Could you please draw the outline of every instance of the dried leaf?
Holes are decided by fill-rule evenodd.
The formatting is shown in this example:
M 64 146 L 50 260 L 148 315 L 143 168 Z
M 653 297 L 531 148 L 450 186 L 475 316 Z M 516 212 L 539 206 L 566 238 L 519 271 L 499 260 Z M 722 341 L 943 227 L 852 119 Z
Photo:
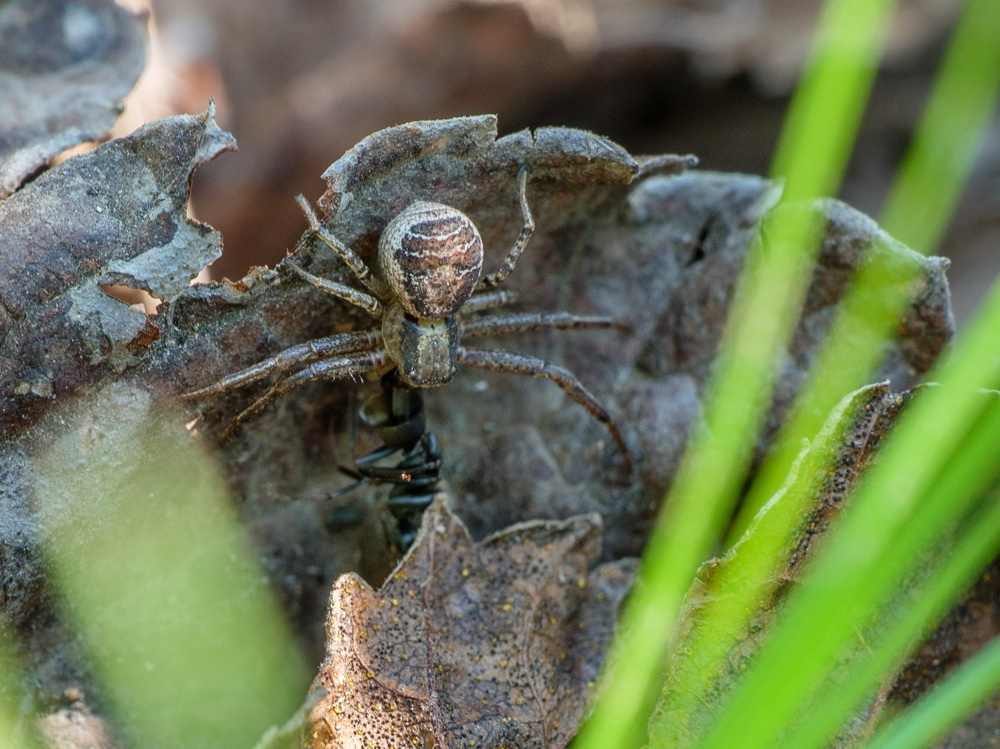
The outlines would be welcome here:
M 902 669 L 888 696 L 890 700 L 903 704 L 911 703 L 930 690 L 957 666 L 966 660 L 1000 634 L 1000 560 L 994 560 L 972 587 L 958 601 L 954 607 Z M 983 706 L 991 713 L 993 730 L 1000 724 L 1000 705 L 995 702 Z M 986 745 L 980 742 L 967 745 L 979 747 Z
M 482 116 L 415 122 L 384 129 L 362 140 L 323 172 L 329 188 L 319 202 L 328 214 L 327 228 L 363 256 L 369 256 L 385 224 L 418 196 L 462 208 L 479 226 L 496 235 L 517 214 L 510 189 L 521 166 L 531 167 L 532 203 L 540 212 L 554 194 L 579 193 L 580 187 L 602 184 L 628 184 L 639 171 L 639 165 L 622 147 L 605 138 L 579 129 L 550 127 L 515 133 L 498 139 L 496 116 Z M 579 198 L 548 219 L 563 225 L 587 215 Z M 546 184 L 549 196 L 539 198 L 537 184 Z
M 660 170 L 677 172 L 690 161 L 664 157 L 643 168 L 620 147 L 591 133 L 563 128 L 548 128 L 497 138 L 496 117 L 480 116 L 405 124 L 375 133 L 347 153 L 325 172 L 330 188 L 324 198 L 326 228 L 370 263 L 373 259 L 379 235 L 394 211 L 417 198 L 451 203 L 472 217 L 484 238 L 487 268 L 496 268 L 521 228 L 515 174 L 523 163 L 532 167 L 528 196 L 538 229 L 509 286 L 513 292 L 528 288 L 526 309 L 563 309 L 585 313 L 601 312 L 600 306 L 588 301 L 557 303 L 554 298 L 567 274 L 559 239 L 579 236 L 596 217 L 620 211 L 633 175 Z M 337 331 L 373 324 L 368 317 L 316 290 L 280 265 L 273 271 L 259 268 L 240 282 L 194 287 L 170 309 L 176 333 L 166 361 L 151 362 L 150 376 L 161 397 L 192 389 L 291 345 Z M 300 389 L 242 430 L 236 442 L 241 467 L 232 480 L 249 507 L 271 506 L 276 491 L 295 496 L 318 492 L 287 481 L 328 471 L 330 466 L 354 462 L 350 444 L 341 428 L 351 384 L 336 384 Z M 440 404 L 431 426 L 447 443 L 446 459 L 449 466 L 463 461 L 465 450 L 476 449 L 483 423 L 471 410 L 483 405 L 482 391 L 468 389 L 480 378 L 464 373 L 429 397 Z M 295 253 L 296 262 L 315 274 L 337 281 L 354 282 L 343 263 L 322 243 L 306 235 Z M 210 438 L 220 432 L 255 392 L 251 387 L 196 405 L 205 415 L 198 427 Z M 585 439 L 593 451 L 580 479 L 594 479 L 600 491 L 619 458 L 613 447 L 602 449 L 603 429 L 599 424 Z M 515 429 L 551 408 L 558 396 L 555 387 L 534 380 L 527 390 L 539 393 L 514 409 L 502 429 Z M 536 353 L 541 334 L 505 343 L 513 349 Z M 554 506 L 546 509 L 547 516 L 577 514 Z M 509 376 L 503 378 L 513 392 L 526 392 Z M 386 572 L 383 564 L 380 571 L 364 568 L 376 580 Z M 608 330 L 606 337 L 620 343 L 623 334 Z M 542 291 L 536 282 L 548 278 L 554 284 Z M 584 366 L 580 373 L 588 387 L 593 386 Z M 266 477 L 277 466 L 295 467 Z M 371 448 L 364 441 L 356 447 L 359 453 Z M 338 416 L 332 434 L 330 413 Z M 533 516 L 522 512 L 512 522 Z
M 577 730 L 613 628 L 618 606 L 629 586 L 635 566 L 628 560 L 589 569 L 599 552 L 600 519 L 595 516 L 579 516 L 566 521 L 523 523 L 476 544 L 440 495 L 428 511 L 416 545 L 377 594 L 355 574 L 342 576 L 334 587 L 328 624 L 327 656 L 313 687 L 326 693 L 310 713 L 310 747 L 405 747 L 564 747 Z
M 758 222 L 771 210 L 778 193 L 772 183 L 757 177 L 689 171 L 677 176 L 655 176 L 630 187 L 622 210 L 594 214 L 577 230 L 563 231 L 531 248 L 511 285 L 541 306 L 599 311 L 625 323 L 629 335 L 554 336 L 531 353 L 561 361 L 592 384 L 627 428 L 645 459 L 641 461 L 642 497 L 609 491 L 594 474 L 609 475 L 594 444 L 601 437 L 575 409 L 557 404 L 535 383 L 484 378 L 491 396 L 488 407 L 473 383 L 457 379 L 440 408 L 430 399 L 434 424 L 446 424 L 445 432 L 478 435 L 458 446 L 457 460 L 467 469 L 453 481 L 457 496 L 479 495 L 479 500 L 461 508 L 475 536 L 524 517 L 558 517 L 571 502 L 578 510 L 600 511 L 607 521 L 605 548 L 610 554 L 638 554 L 657 502 L 669 487 L 692 425 L 700 418 L 702 396 L 709 378 L 733 291 Z M 923 258 L 882 232 L 874 221 L 839 201 L 819 201 L 811 206 L 822 217 L 825 233 L 805 305 L 790 346 L 781 353 L 781 374 L 757 455 L 765 454 L 818 350 L 850 279 L 875 254 L 890 256 L 920 279 L 906 291 L 911 302 L 904 314 L 900 337 L 888 347 L 877 378 L 890 380 L 894 389 L 911 388 L 945 344 L 953 330 L 943 258 Z M 551 466 L 548 472 L 524 471 L 524 464 Z M 523 454 L 516 460 L 506 458 L 515 445 Z M 497 415 L 484 425 L 483 410 Z
M 231 136 L 216 127 L 211 108 L 202 115 L 172 117 L 150 123 L 126 138 L 116 140 L 52 168 L 0 204 L 0 255 L 4 262 L 4 275 L 0 277 L 0 438 L 9 437 L 33 423 L 47 408 L 78 391 L 136 364 L 161 334 L 160 321 L 107 295 L 101 285 L 122 285 L 147 291 L 158 300 L 171 301 L 187 289 L 192 276 L 221 253 L 221 239 L 212 228 L 186 218 L 191 173 L 201 164 L 235 145 Z
M 778 192 L 771 182 L 757 177 L 678 170 L 684 159 L 661 157 L 639 162 L 606 140 L 581 131 L 553 128 L 496 138 L 496 118 L 482 116 L 404 124 L 369 136 L 326 170 L 326 228 L 370 262 L 382 228 L 395 211 L 414 199 L 433 199 L 454 205 L 472 216 L 484 237 L 487 268 L 496 267 L 520 229 L 515 179 L 518 164 L 533 165 L 527 194 L 536 218 L 536 233 L 506 287 L 522 296 L 524 310 L 558 309 L 611 315 L 629 330 L 543 334 L 504 339 L 497 344 L 569 366 L 629 431 L 634 451 L 657 459 L 641 460 L 640 485 L 626 490 L 607 486 L 617 457 L 601 427 L 544 383 L 510 376 L 462 372 L 447 386 L 426 394 L 430 425 L 443 440 L 448 468 L 460 512 L 477 538 L 525 518 L 560 517 L 596 510 L 606 518 L 606 557 L 637 554 L 696 419 L 732 291 L 759 220 L 772 208 Z M 197 387 L 293 344 L 371 321 L 289 275 L 280 265 L 275 271 L 256 271 L 240 283 L 195 288 L 172 309 L 178 335 L 169 362 L 158 362 L 154 373 L 174 372 L 171 391 Z M 879 375 L 900 388 L 912 386 L 947 340 L 952 330 L 943 259 L 921 257 L 885 235 L 873 221 L 838 201 L 816 202 L 827 228 L 807 305 L 784 366 L 761 454 L 795 394 L 851 276 L 874 253 L 886 253 L 920 272 L 901 333 Z M 240 434 L 238 486 L 251 506 L 271 502 L 275 486 L 292 495 L 303 491 L 288 484 L 298 473 L 312 475 L 353 459 L 344 440 L 331 442 L 329 413 L 343 413 L 350 388 L 337 384 L 296 392 Z M 323 244 L 307 237 L 297 250 L 296 261 L 318 275 L 350 283 L 342 263 Z M 219 433 L 255 392 L 250 388 L 209 402 L 202 427 L 209 436 Z
M 121 112 L 121 101 L 141 74 L 145 63 L 144 38 L 145 17 L 136 16 L 109 0 L 13 0 L 0 7 L 0 199 L 12 193 L 23 180 L 69 147 L 105 137 Z

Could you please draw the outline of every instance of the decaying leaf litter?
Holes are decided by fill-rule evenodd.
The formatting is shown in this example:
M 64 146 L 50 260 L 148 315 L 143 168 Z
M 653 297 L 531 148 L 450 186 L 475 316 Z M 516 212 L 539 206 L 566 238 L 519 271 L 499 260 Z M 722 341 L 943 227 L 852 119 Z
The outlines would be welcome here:
M 33 0 L 16 0 L 6 3 L 0 25 L 3 42 L 0 62 L 0 198 L 12 194 L 22 182 L 67 149 L 84 142 L 103 139 L 122 112 L 121 101 L 136 82 L 145 64 L 144 19 L 111 2 L 62 3 Z
M 599 511 L 606 527 L 603 560 L 636 554 L 694 419 L 736 274 L 757 221 L 774 202 L 776 187 L 759 178 L 687 171 L 685 159 L 635 159 L 606 139 L 560 127 L 498 139 L 494 117 L 473 117 L 393 127 L 368 138 L 327 170 L 326 226 L 363 256 L 369 256 L 386 219 L 416 195 L 460 206 L 478 223 L 488 250 L 508 246 L 517 228 L 513 178 L 520 163 L 532 164 L 531 199 L 539 230 L 517 271 L 517 290 L 532 307 L 609 314 L 627 324 L 628 333 L 588 334 L 586 342 L 542 335 L 529 350 L 572 367 L 629 426 L 627 438 L 640 457 L 641 472 L 633 487 L 609 487 L 600 431 L 538 382 L 461 378 L 430 398 L 430 419 L 443 441 L 456 510 L 480 537 L 515 522 Z M 187 288 L 187 280 L 219 250 L 218 233 L 186 218 L 187 185 L 197 165 L 232 146 L 232 139 L 216 127 L 210 113 L 169 118 L 57 166 L 20 188 L 0 208 L 0 246 L 10 273 L 0 291 L 3 314 L 3 488 L 1 556 L 4 610 L 22 635 L 45 696 L 87 683 L 79 668 L 50 646 L 68 635 L 53 610 L 35 543 L 35 448 L 49 438 L 39 420 L 88 390 L 139 387 L 163 404 L 184 390 L 294 343 L 365 322 L 282 269 L 256 269 L 239 282 Z M 360 568 L 376 584 L 389 567 L 379 543 L 365 543 L 379 529 L 372 512 L 358 531 L 328 530 L 324 524 L 325 493 L 343 483 L 334 466 L 350 463 L 346 388 L 316 386 L 278 404 L 219 455 L 263 563 L 312 653 L 320 646 L 327 592 L 338 574 Z M 889 353 L 884 373 L 898 389 L 913 384 L 951 334 L 942 261 L 915 257 L 841 202 L 818 204 L 827 221 L 826 237 L 802 323 L 786 358 L 771 424 L 779 423 L 851 272 L 873 251 L 893 253 L 925 270 L 898 343 Z M 145 315 L 102 293 L 102 283 L 144 288 L 163 302 L 157 315 Z M 295 256 L 316 274 L 347 280 L 336 260 L 306 237 Z M 221 397 L 197 428 L 210 435 L 244 404 L 245 393 Z
M 323 695 L 309 713 L 307 745 L 318 747 L 349 746 L 353 742 L 374 741 L 379 745 L 565 747 L 579 724 L 613 630 L 618 606 L 631 584 L 635 560 L 622 560 L 590 569 L 599 552 L 601 522 L 596 514 L 564 520 L 520 523 L 475 545 L 442 494 L 426 512 L 420 536 L 405 559 L 376 594 L 358 575 L 348 574 L 337 580 L 332 593 L 326 658 L 313 687 Z

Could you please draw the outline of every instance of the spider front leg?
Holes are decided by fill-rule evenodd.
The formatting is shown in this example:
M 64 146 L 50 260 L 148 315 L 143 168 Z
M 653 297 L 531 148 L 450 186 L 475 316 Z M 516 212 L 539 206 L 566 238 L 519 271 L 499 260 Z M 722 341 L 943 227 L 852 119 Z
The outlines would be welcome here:
M 233 436 L 242 424 L 263 412 L 272 402 L 296 388 L 309 382 L 320 380 L 337 380 L 356 377 L 383 368 L 390 360 L 383 349 L 372 351 L 363 351 L 338 358 L 329 359 L 309 364 L 294 373 L 283 376 L 274 385 L 236 416 L 218 440 L 220 445 Z
M 271 375 L 286 372 L 299 366 L 313 361 L 375 348 L 381 341 L 381 331 L 377 329 L 344 333 L 317 339 L 285 349 L 277 355 L 234 373 L 225 376 L 211 385 L 182 394 L 179 398 L 183 400 L 196 399 L 219 393 L 261 380 Z
M 503 306 L 511 305 L 519 300 L 516 292 L 505 290 L 495 290 L 486 292 L 477 292 L 471 296 L 456 314 L 460 319 L 470 315 Z
M 604 407 L 583 385 L 572 372 L 560 366 L 549 363 L 539 358 L 522 354 L 500 350 L 458 347 L 456 359 L 458 364 L 492 371 L 547 378 L 552 381 L 596 419 L 604 425 L 615 442 L 625 461 L 625 470 L 628 475 L 632 475 L 633 467 L 631 453 L 617 425 Z
M 534 232 L 535 226 L 526 198 L 526 183 L 527 175 L 530 170 L 529 166 L 523 165 L 518 173 L 519 196 L 524 225 L 514 245 L 496 273 L 488 275 L 482 278 L 479 285 L 486 289 L 493 288 L 503 283 L 513 271 L 518 261 Z
M 392 296 L 388 285 L 381 279 L 373 275 L 368 267 L 360 257 L 352 250 L 341 242 L 324 228 L 310 205 L 303 195 L 297 195 L 296 200 L 303 211 L 309 223 L 311 231 L 322 241 L 335 252 L 351 270 L 359 281 L 376 297 L 383 302 L 389 301 Z
M 381 319 L 385 313 L 385 307 L 380 300 L 371 295 L 339 283 L 322 278 L 306 271 L 290 260 L 286 260 L 285 264 L 306 281 L 322 291 L 345 301 L 364 310 L 377 319 Z

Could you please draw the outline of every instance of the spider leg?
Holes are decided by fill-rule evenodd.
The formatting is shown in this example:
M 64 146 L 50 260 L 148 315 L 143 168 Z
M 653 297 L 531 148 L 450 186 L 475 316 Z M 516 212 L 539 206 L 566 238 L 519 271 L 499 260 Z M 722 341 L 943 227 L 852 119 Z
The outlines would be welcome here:
M 494 308 L 511 304 L 517 301 L 517 296 L 516 292 L 501 290 L 486 292 L 478 292 L 469 298 L 457 314 L 461 317 L 466 315 L 475 313 Z
M 360 257 L 352 250 L 341 242 L 323 227 L 312 208 L 304 196 L 300 195 L 295 198 L 303 211 L 310 226 L 310 230 L 315 234 L 340 257 L 351 270 L 359 281 L 381 301 L 386 302 L 390 300 L 392 295 L 387 284 L 381 279 L 373 275 L 368 267 Z
M 524 222 L 522 229 L 512 248 L 496 273 L 485 276 L 480 282 L 480 286 L 487 289 L 496 287 L 504 282 L 514 269 L 519 258 L 523 252 L 534 232 L 535 226 L 526 198 L 526 180 L 530 167 L 523 165 L 518 173 L 518 180 L 520 205 Z
M 500 350 L 458 347 L 456 362 L 466 366 L 500 372 L 547 378 L 552 381 L 596 419 L 605 426 L 619 449 L 624 459 L 627 473 L 632 474 L 632 461 L 631 454 L 617 425 L 607 411 L 593 395 L 587 390 L 573 373 L 563 367 L 549 363 L 539 358 L 522 354 Z
M 219 393 L 258 381 L 271 375 L 284 372 L 309 362 L 370 349 L 378 345 L 381 340 L 381 332 L 377 329 L 344 333 L 313 340 L 287 348 L 275 356 L 260 362 L 240 371 L 227 375 L 211 385 L 182 394 L 179 398 L 185 400 L 201 398 L 205 396 Z
M 346 469 L 342 466 L 338 466 L 338 471 L 353 479 L 353 482 L 334 491 L 330 492 L 326 495 L 326 500 L 332 500 L 348 495 L 369 482 L 368 478 L 352 470 Z
M 290 260 L 283 262 L 305 280 L 326 293 L 330 294 L 364 310 L 376 319 L 380 319 L 384 316 L 385 308 L 381 301 L 374 296 L 350 287 L 309 273 Z
M 336 380 L 362 375 L 370 371 L 376 370 L 388 363 L 388 354 L 382 349 L 374 351 L 362 351 L 337 358 L 328 359 L 308 364 L 296 372 L 282 376 L 274 385 L 236 416 L 217 441 L 221 444 L 228 440 L 239 428 L 242 424 L 264 411 L 272 402 L 296 388 L 306 383 L 323 379 Z
M 544 329 L 582 329 L 615 327 L 618 323 L 608 316 L 585 316 L 557 311 L 545 313 L 523 313 L 498 315 L 458 322 L 461 338 L 481 336 L 505 335 Z

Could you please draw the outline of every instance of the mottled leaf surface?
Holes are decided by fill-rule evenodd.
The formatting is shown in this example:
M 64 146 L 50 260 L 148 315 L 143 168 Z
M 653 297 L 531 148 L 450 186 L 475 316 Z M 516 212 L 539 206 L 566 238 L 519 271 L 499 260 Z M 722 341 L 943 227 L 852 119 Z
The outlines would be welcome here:
M 236 145 L 230 135 L 216 127 L 211 109 L 202 115 L 172 117 L 150 123 L 131 134 L 52 168 L 0 204 L 0 254 L 5 269 L 0 279 L 0 437 L 12 437 L 65 397 L 137 364 L 162 332 L 158 319 L 109 296 L 102 287 L 118 285 L 144 290 L 163 302 L 173 300 L 186 290 L 193 275 L 221 253 L 221 239 L 213 229 L 186 217 L 190 175 L 199 165 Z
M 428 510 L 420 537 L 407 557 L 377 593 L 355 574 L 342 576 L 334 586 L 328 623 L 327 655 L 313 688 L 326 691 L 309 716 L 309 745 L 315 747 L 369 747 L 379 749 L 401 746 L 443 747 L 565 747 L 581 722 L 587 699 L 614 629 L 618 607 L 631 582 L 634 566 L 629 559 L 591 569 L 598 554 L 601 523 L 597 516 L 581 516 L 562 521 L 523 523 L 473 545 L 465 526 L 448 510 L 442 495 Z
M 135 16 L 110 0 L 13 0 L 0 5 L 0 198 L 10 194 L 25 179 L 63 151 L 84 142 L 104 138 L 121 112 L 121 101 L 141 74 L 145 61 L 144 38 L 145 18 Z

